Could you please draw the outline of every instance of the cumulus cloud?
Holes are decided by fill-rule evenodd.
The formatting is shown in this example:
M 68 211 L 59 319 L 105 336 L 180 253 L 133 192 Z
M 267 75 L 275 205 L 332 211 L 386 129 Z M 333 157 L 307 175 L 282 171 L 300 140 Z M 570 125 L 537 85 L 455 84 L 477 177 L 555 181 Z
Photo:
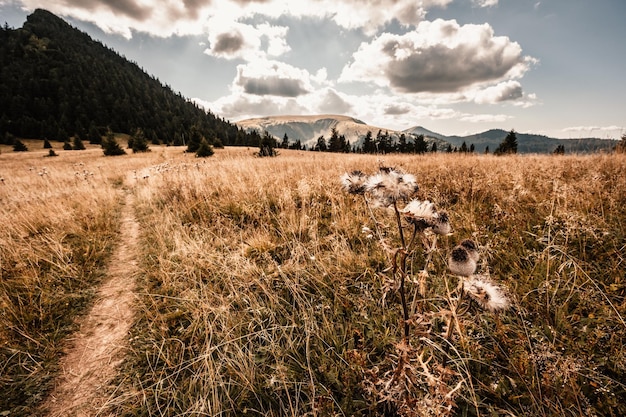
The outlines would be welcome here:
M 263 60 L 252 63 L 237 65 L 237 74 L 233 84 L 234 91 L 243 93 L 262 96 L 263 95 L 271 95 L 285 97 L 296 97 L 307 93 L 313 90 L 311 82 L 313 78 L 308 71 L 277 61 Z
M 194 101 L 202 104 L 203 107 L 211 109 L 229 120 L 235 121 L 255 117 L 262 115 L 267 116 L 289 114 L 304 114 L 309 113 L 309 109 L 304 107 L 294 98 L 275 97 L 267 96 L 239 95 L 230 95 L 213 102 L 207 102 L 195 99 Z
M 262 58 L 269 56 L 280 56 L 290 49 L 284 40 L 289 28 L 282 26 L 275 26 L 268 24 L 252 25 L 231 21 L 227 21 L 213 18 L 209 20 L 209 46 L 205 51 L 206 54 L 220 58 L 231 59 L 243 59 L 249 61 Z
M 521 84 L 517 81 L 509 80 L 487 88 L 477 91 L 474 101 L 479 104 L 490 104 L 508 101 L 517 100 L 524 96 L 523 90 Z
M 331 88 L 327 88 L 320 92 L 317 105 L 315 107 L 316 111 L 320 113 L 343 114 L 351 112 L 353 108 L 352 104 L 350 102 L 349 98 L 342 96 L 342 94 Z
M 287 2 L 282 0 L 114 0 L 17 0 L 28 9 L 43 7 L 54 13 L 94 23 L 107 32 L 120 34 L 128 38 L 132 37 L 133 30 L 143 32 L 156 36 L 167 37 L 173 34 L 183 35 L 204 33 L 207 19 L 214 18 L 227 21 L 240 21 L 256 16 L 275 18 L 283 16 L 329 18 L 341 27 L 349 29 L 362 29 L 372 35 L 376 29 L 396 19 L 401 25 L 412 25 L 422 21 L 428 10 L 434 7 L 445 7 L 454 0 L 374 0 L 366 2 L 359 0 L 303 0 L 296 2 Z
M 447 21 L 439 19 L 432 22 L 423 21 L 414 30 L 402 35 L 384 33 L 369 43 L 363 43 L 353 55 L 353 61 L 343 69 L 339 81 L 370 81 L 382 86 L 386 86 L 398 92 L 409 93 L 431 92 L 440 93 L 459 91 L 474 85 L 497 82 L 507 79 L 521 77 L 528 69 L 533 59 L 522 56 L 521 46 L 507 37 L 495 36 L 491 25 L 459 25 L 455 20 Z
M 133 31 L 144 32 L 152 35 L 166 37 L 175 34 L 181 35 L 198 34 L 203 32 L 209 9 L 213 4 L 212 0 L 162 0 L 158 1 L 152 0 L 36 0 L 19 0 L 25 9 L 30 10 L 37 8 L 44 8 L 56 14 L 63 16 L 69 16 L 76 19 L 93 23 L 108 33 L 116 33 L 131 39 Z

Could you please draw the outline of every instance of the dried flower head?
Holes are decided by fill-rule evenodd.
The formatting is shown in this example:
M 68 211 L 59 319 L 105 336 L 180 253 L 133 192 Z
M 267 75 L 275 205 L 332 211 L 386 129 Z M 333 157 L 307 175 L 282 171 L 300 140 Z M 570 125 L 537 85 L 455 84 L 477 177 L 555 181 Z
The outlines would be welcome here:
M 415 176 L 403 172 L 395 168 L 381 167 L 378 173 L 372 176 L 367 180 L 366 191 L 369 191 L 377 201 L 379 205 L 386 207 L 400 200 L 407 200 L 419 190 Z
M 467 251 L 471 258 L 477 263 L 480 257 L 478 250 L 478 246 L 473 240 L 469 239 L 463 239 L 465 240 L 461 241 L 460 246 L 464 247 Z
M 442 211 L 437 213 L 437 215 L 432 225 L 431 226 L 431 230 L 435 233 L 441 235 L 447 235 L 452 233 L 452 228 L 449 221 L 449 217 L 447 211 Z
M 449 234 L 451 231 L 448 214 L 444 211 L 438 213 L 433 202 L 428 201 L 412 200 L 401 210 L 406 220 L 420 229 L 423 230 L 430 227 L 434 233 L 441 234 Z
M 465 292 L 484 309 L 492 312 L 509 309 L 510 302 L 500 287 L 494 284 L 487 278 L 483 276 L 476 276 L 471 278 L 464 280 L 463 285 Z
M 349 173 L 346 173 L 340 177 L 343 189 L 351 194 L 357 195 L 361 195 L 365 193 L 366 189 L 366 185 L 368 178 L 364 173 L 358 170 L 355 170 Z
M 464 247 L 459 245 L 453 249 L 449 258 L 448 267 L 451 273 L 461 276 L 468 277 L 474 274 L 476 270 L 477 266 L 476 261 L 472 258 L 468 252 Z

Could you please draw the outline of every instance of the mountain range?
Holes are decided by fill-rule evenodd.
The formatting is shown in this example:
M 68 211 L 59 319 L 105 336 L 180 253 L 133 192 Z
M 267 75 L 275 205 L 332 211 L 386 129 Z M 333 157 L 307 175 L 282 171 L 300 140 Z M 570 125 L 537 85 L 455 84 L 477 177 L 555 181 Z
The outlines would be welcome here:
M 417 126 L 401 131 L 370 125 L 358 119 L 343 115 L 322 114 L 324 115 L 286 115 L 246 119 L 235 123 L 247 131 L 267 132 L 280 140 L 287 134 L 290 141 L 300 140 L 302 144 L 312 147 L 321 135 L 328 139 L 332 133 L 332 129 L 336 129 L 339 134 L 345 136 L 352 146 L 360 146 L 368 130 L 375 138 L 379 131 L 389 135 L 392 141 L 396 141 L 404 134 L 408 141 L 413 141 L 419 135 L 423 135 L 430 147 L 434 141 L 437 145 L 437 149 L 442 150 L 449 145 L 453 148 L 460 148 L 464 142 L 468 148 L 473 144 L 476 152 L 494 151 L 505 138 L 509 132 L 501 129 L 493 129 L 480 133 L 464 136 L 448 136 L 431 131 L 421 126 Z M 619 141 L 594 138 L 566 139 L 554 138 L 536 134 L 515 132 L 517 140 L 519 153 L 553 153 L 558 146 L 562 145 L 566 153 L 587 153 L 611 151 Z

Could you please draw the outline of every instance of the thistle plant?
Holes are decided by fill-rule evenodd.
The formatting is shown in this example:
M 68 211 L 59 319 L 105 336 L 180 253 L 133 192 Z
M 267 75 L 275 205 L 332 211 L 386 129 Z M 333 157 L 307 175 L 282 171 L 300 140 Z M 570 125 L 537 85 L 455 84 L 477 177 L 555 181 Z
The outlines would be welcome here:
M 415 176 L 396 168 L 382 167 L 371 176 L 355 170 L 340 177 L 344 192 L 362 197 L 374 227 L 362 226 L 370 237 L 376 237 L 387 254 L 390 265 L 382 272 L 389 273 L 393 288 L 398 292 L 402 314 L 402 335 L 397 345 L 394 369 L 372 381 L 367 391 L 375 393 L 380 402 L 391 404 L 398 415 L 421 415 L 419 403 L 430 413 L 445 415 L 452 412 L 454 394 L 462 388 L 464 380 L 452 383 L 457 373 L 446 367 L 449 354 L 457 335 L 462 341 L 464 337 L 459 317 L 468 312 L 473 304 L 491 313 L 506 310 L 510 304 L 505 291 L 486 276 L 477 274 L 480 259 L 479 246 L 472 239 L 464 239 L 450 251 L 447 257 L 447 270 L 431 273 L 433 255 L 441 250 L 437 246 L 439 236 L 451 236 L 453 232 L 448 213 L 437 208 L 434 202 L 417 199 L 419 188 Z M 378 209 L 392 210 L 397 233 L 395 237 L 382 234 L 380 230 L 387 226 L 380 219 L 385 217 Z M 427 297 L 430 287 L 440 288 L 443 282 L 446 293 L 439 296 Z M 407 283 L 418 284 L 413 292 L 413 301 L 410 308 L 407 299 Z M 424 259 L 422 268 L 414 268 L 420 251 Z M 457 277 L 457 285 L 451 291 L 449 283 L 450 275 Z M 443 332 L 438 333 L 434 330 L 442 318 L 445 324 Z M 446 300 L 447 307 L 428 301 L 433 299 Z M 445 354 L 438 362 L 435 358 L 437 351 Z M 423 392 L 425 384 L 428 394 L 419 398 L 419 393 Z

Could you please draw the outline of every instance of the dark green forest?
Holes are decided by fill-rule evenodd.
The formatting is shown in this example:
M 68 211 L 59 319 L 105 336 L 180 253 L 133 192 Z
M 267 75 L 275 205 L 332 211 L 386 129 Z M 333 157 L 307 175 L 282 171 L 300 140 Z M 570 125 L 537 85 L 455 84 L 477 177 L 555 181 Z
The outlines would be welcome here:
M 258 146 L 260 139 L 259 133 L 246 133 L 235 125 L 204 110 L 114 51 L 47 11 L 38 9 L 28 17 L 22 28 L 12 29 L 6 24 L 0 30 L 0 140 L 7 144 L 13 137 L 67 142 L 72 136 L 97 144 L 110 128 L 112 132 L 131 134 L 140 128 L 152 143 L 179 145 L 205 140 L 211 145 L 218 147 L 225 145 Z

